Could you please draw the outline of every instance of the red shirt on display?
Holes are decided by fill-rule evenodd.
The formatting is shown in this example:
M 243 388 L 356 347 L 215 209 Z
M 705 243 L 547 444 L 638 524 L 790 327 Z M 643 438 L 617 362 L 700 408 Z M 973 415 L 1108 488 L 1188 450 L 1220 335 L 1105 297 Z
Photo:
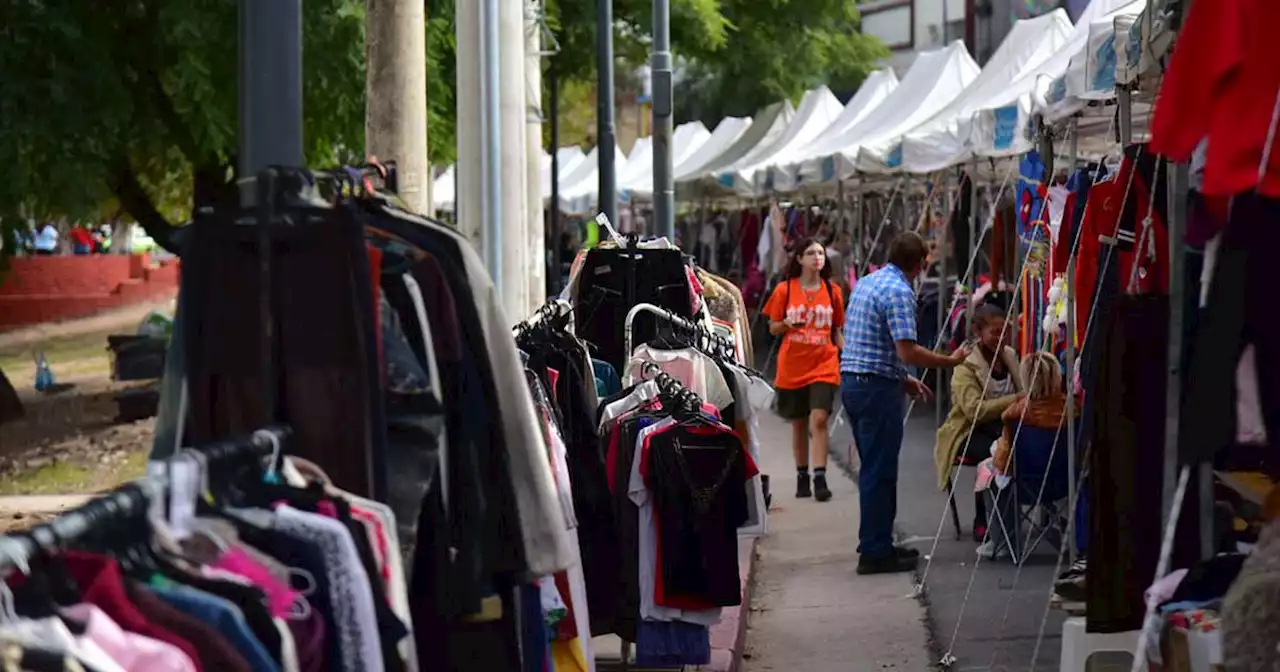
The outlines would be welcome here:
M 1258 176 L 1263 150 L 1272 126 L 1280 84 L 1280 63 L 1273 44 L 1275 27 L 1280 25 L 1280 3 L 1273 0 L 1218 0 L 1191 4 L 1162 83 L 1151 126 L 1151 150 L 1177 161 L 1188 162 L 1200 140 L 1208 138 L 1203 193 L 1212 196 L 1229 196 L 1256 188 L 1267 196 L 1280 196 L 1280 151 L 1272 151 L 1261 185 Z

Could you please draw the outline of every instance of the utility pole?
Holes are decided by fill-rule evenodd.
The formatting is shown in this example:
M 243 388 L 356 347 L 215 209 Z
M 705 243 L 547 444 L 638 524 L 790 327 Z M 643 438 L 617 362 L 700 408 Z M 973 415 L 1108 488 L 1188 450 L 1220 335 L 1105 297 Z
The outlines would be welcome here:
M 393 160 L 397 163 L 400 196 L 411 209 L 425 215 L 433 215 L 431 195 L 432 177 L 428 160 L 427 129 L 426 19 L 424 3 L 420 0 L 366 0 L 366 153 L 382 161 Z
M 559 181 L 560 177 L 559 152 L 559 93 L 558 70 L 553 58 L 548 67 L 548 83 L 550 99 L 549 103 L 551 160 L 550 194 L 548 212 L 550 220 L 552 259 L 550 272 L 554 274 L 552 288 L 558 293 L 561 289 L 561 266 L 564 261 L 561 257 L 561 236 L 559 200 Z
M 655 228 L 658 235 L 666 236 L 669 240 L 675 241 L 675 210 L 672 143 L 673 127 L 673 84 L 672 61 L 670 50 L 670 0 L 653 0 L 653 49 L 651 57 L 651 78 L 653 121 L 652 135 L 653 151 L 653 189 Z
M 483 234 L 486 226 L 484 193 L 489 186 L 486 181 L 485 143 L 483 133 L 487 119 L 486 99 L 485 60 L 482 50 L 488 46 L 484 40 L 483 19 L 489 4 L 497 0 L 475 0 L 455 3 L 455 34 L 457 43 L 475 45 L 469 49 L 458 49 L 456 55 L 456 131 L 457 161 L 455 167 L 455 221 L 459 231 L 481 255 L 496 285 L 499 279 L 494 273 L 501 271 L 489 256 L 490 251 Z M 493 87 L 497 89 L 496 72 Z M 493 179 L 495 186 L 498 180 L 496 174 Z
M 239 93 L 238 102 L 239 148 L 238 175 L 242 179 L 255 177 L 259 171 L 273 165 L 304 167 L 303 127 L 302 0 L 239 0 L 238 19 L 239 47 Z M 253 183 L 241 188 L 243 202 L 253 202 L 255 188 Z
M 521 320 L 529 316 L 526 312 L 529 280 L 526 261 L 530 252 L 527 248 L 526 153 L 526 91 L 524 33 L 525 0 L 498 0 L 498 39 L 499 84 L 498 96 L 502 143 L 499 147 L 500 157 L 499 169 L 503 208 L 499 231 L 502 258 L 504 283 L 501 294 L 508 314 L 512 320 Z
M 523 314 L 510 317 L 517 319 L 531 314 L 546 300 L 546 254 L 547 246 L 542 193 L 542 115 L 541 68 L 543 51 L 542 40 L 542 0 L 524 0 L 524 72 L 526 96 L 526 213 L 527 241 L 525 245 L 527 289 L 525 310 Z
M 597 121 L 598 197 L 599 211 L 607 216 L 612 226 L 617 226 L 616 207 L 616 173 L 615 160 L 616 144 L 615 131 L 613 25 L 612 0 L 597 0 L 597 104 L 598 108 Z

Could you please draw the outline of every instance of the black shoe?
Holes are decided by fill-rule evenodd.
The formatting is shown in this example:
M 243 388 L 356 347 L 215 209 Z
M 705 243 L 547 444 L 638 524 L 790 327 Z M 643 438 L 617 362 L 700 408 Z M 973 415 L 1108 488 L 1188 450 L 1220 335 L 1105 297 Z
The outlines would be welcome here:
M 914 571 L 918 564 L 918 557 L 901 557 L 896 552 L 892 555 L 875 557 L 861 556 L 858 563 L 856 571 L 857 575 L 868 575 L 898 573 Z
M 810 475 L 807 473 L 797 474 L 797 481 L 796 498 L 807 498 L 812 496 L 812 493 L 810 485 Z
M 908 559 L 918 559 L 921 554 L 917 549 L 903 546 L 895 546 L 894 550 L 899 558 Z
M 814 497 L 819 502 L 824 502 L 829 501 L 832 497 L 832 493 L 828 487 L 825 475 L 815 475 L 813 480 L 814 486 Z

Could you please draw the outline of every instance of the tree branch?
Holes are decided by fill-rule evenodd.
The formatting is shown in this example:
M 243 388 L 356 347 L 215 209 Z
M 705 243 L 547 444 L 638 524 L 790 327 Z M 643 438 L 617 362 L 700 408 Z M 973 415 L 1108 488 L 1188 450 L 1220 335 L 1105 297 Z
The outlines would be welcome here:
M 119 157 L 113 170 L 112 189 L 121 206 L 141 225 L 148 235 L 162 248 L 175 255 L 180 255 L 180 251 L 172 240 L 175 228 L 157 209 L 138 178 L 129 160 L 125 157 Z

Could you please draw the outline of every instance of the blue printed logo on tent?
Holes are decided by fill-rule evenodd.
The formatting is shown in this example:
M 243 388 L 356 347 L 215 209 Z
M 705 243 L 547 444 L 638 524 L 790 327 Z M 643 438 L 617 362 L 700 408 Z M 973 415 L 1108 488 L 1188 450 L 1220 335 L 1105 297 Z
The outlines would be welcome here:
M 1094 74 L 1092 88 L 1096 91 L 1108 91 L 1114 89 L 1116 84 L 1115 76 L 1117 63 L 1117 56 L 1115 50 L 1114 33 L 1108 35 L 1104 41 L 1098 48 L 1095 53 L 1097 68 Z
M 994 109 L 995 126 L 994 131 L 994 149 L 999 150 L 1007 150 L 1012 147 L 1015 137 L 1019 112 L 1017 104 Z
M 893 169 L 901 167 L 903 160 L 903 149 L 901 144 L 898 144 L 888 155 L 886 158 L 886 166 L 891 169 Z
M 823 159 L 822 166 L 822 182 L 828 182 L 835 179 L 835 161 L 834 156 L 828 156 Z
M 718 184 L 726 188 L 733 188 L 734 184 L 734 175 L 731 173 L 723 173 L 717 177 Z
M 1065 99 L 1067 92 L 1066 78 L 1063 76 L 1053 80 L 1048 96 L 1049 103 L 1059 103 Z
M 631 191 L 628 189 L 623 189 L 618 192 L 618 197 L 620 202 L 625 203 L 629 203 L 631 199 Z
M 1141 46 L 1142 37 L 1141 34 L 1142 21 L 1134 21 L 1128 31 L 1128 42 L 1126 50 L 1128 66 L 1136 68 L 1140 64 Z

